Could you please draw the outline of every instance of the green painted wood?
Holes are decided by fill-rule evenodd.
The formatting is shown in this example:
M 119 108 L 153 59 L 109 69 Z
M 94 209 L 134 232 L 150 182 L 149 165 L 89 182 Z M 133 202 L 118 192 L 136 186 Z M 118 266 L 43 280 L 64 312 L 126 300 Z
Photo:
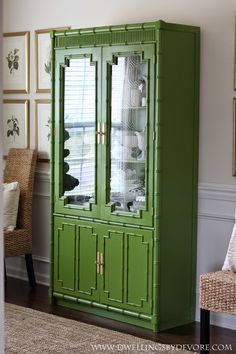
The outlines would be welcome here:
M 97 301 L 99 298 L 98 284 L 97 279 L 96 266 L 95 266 L 98 249 L 98 235 L 95 230 L 93 226 L 78 225 L 76 222 L 76 225 L 78 232 L 77 262 L 77 290 L 78 294 L 81 298 L 90 299 Z
M 160 265 L 158 269 L 158 288 L 157 292 L 158 302 L 157 309 L 158 319 L 158 329 L 160 330 L 171 327 L 171 323 L 182 324 L 184 318 L 186 323 L 194 321 L 195 296 L 196 225 L 197 207 L 198 127 L 199 41 L 199 31 L 191 32 L 177 31 L 175 26 L 175 30 L 172 29 L 160 32 L 160 37 L 158 77 L 158 87 L 159 93 L 158 97 L 159 107 L 158 113 L 159 149 L 158 167 L 159 171 L 159 198 L 158 213 L 160 217 L 156 219 L 156 225 L 159 230 L 158 235 L 159 240 L 158 261 Z
M 152 314 L 152 250 L 152 232 L 141 230 L 133 230 L 133 228 L 110 226 L 102 226 L 101 230 L 102 244 L 102 251 L 104 255 L 104 275 L 102 279 L 101 302 L 111 306 L 120 307 L 129 311 L 137 311 L 140 313 Z
M 50 296 L 59 304 L 72 308 L 145 327 L 158 331 L 194 321 L 195 300 L 196 234 L 197 205 L 198 149 L 199 49 L 199 28 L 190 26 L 171 24 L 159 21 L 145 24 L 136 24 L 64 31 L 52 34 L 52 42 L 55 49 L 53 53 L 52 94 L 52 130 L 55 126 L 55 135 L 52 139 L 52 176 L 51 193 L 52 197 L 51 276 Z M 109 136 L 106 140 L 106 144 L 97 147 L 97 199 L 88 211 L 68 204 L 61 194 L 62 178 L 60 173 L 62 161 L 62 139 L 63 93 L 62 80 L 63 66 L 70 57 L 90 54 L 97 63 L 98 102 L 97 111 L 97 122 L 105 122 L 109 128 L 109 65 L 115 56 L 135 52 L 146 55 L 150 64 L 150 86 L 148 157 L 148 200 L 147 207 L 139 217 L 129 217 L 125 215 L 114 214 L 107 200 L 109 165 L 108 154 Z M 96 250 L 104 255 L 104 273 L 96 276 L 94 259 Z
M 55 290 L 62 291 L 66 294 L 70 295 L 72 291 L 77 296 L 85 299 L 97 301 L 99 298 L 98 282 L 96 270 L 96 256 L 98 249 L 98 235 L 93 226 L 80 224 L 72 219 L 55 218 L 55 235 L 54 252 L 55 258 L 53 263 L 55 272 L 54 287 Z
M 126 280 L 125 284 L 126 286 L 126 300 L 127 304 L 138 308 L 149 313 L 151 312 L 151 305 L 152 297 L 151 299 L 152 259 L 152 238 L 150 234 L 144 232 L 141 234 L 131 233 L 127 233 L 126 244 L 126 270 L 125 268 Z
M 96 301 L 112 307 L 140 313 L 151 314 L 152 302 L 152 241 L 152 231 L 136 230 L 129 228 L 105 225 L 99 225 L 95 223 L 70 219 L 66 220 L 58 217 L 55 220 L 56 229 L 55 232 L 59 235 L 58 240 L 55 244 L 55 255 L 58 266 L 58 274 L 55 289 L 61 291 L 67 295 L 71 295 L 70 291 L 73 291 L 77 297 L 91 301 Z M 98 251 L 103 254 L 103 272 L 97 275 L 96 268 L 96 257 Z M 64 279 L 69 279 L 73 286 L 69 287 L 64 284 Z M 71 238 L 71 243 L 67 240 Z
M 104 260 L 104 271 L 102 291 L 101 298 L 102 303 L 108 303 L 115 306 L 120 305 L 123 307 L 124 297 L 124 233 L 119 231 L 111 230 L 107 230 L 107 227 L 102 227 L 103 246 L 102 249 Z
M 184 25 L 171 24 L 160 20 L 155 22 L 135 24 L 127 24 L 112 26 L 97 27 L 81 29 L 74 29 L 63 31 L 58 31 L 54 34 L 55 42 L 55 48 L 59 49 L 76 47 L 103 46 L 131 44 L 139 44 L 156 42 L 158 37 L 157 30 L 170 30 L 190 32 L 189 31 L 195 32 L 196 27 Z
M 125 311 L 122 313 L 117 312 L 112 308 L 108 307 L 104 309 L 100 307 L 100 308 L 96 306 L 92 306 L 88 304 L 82 304 L 79 300 L 81 299 L 76 298 L 69 300 L 63 299 L 63 293 L 60 299 L 58 296 L 58 293 L 53 293 L 55 304 L 66 307 L 71 309 L 93 314 L 99 316 L 127 323 L 145 328 L 152 330 L 154 329 L 153 325 L 151 320 L 147 318 L 141 318 L 137 312 L 137 316 L 133 316 L 129 313 L 125 313 Z
M 76 232 L 76 228 L 74 224 L 70 224 L 69 222 L 65 222 L 56 220 L 55 223 L 55 235 L 54 262 L 55 268 L 54 288 L 58 290 L 69 292 L 75 292 L 75 271 L 76 273 L 75 254 Z
M 136 43 L 151 42 L 155 41 L 156 32 L 154 27 L 151 29 L 147 29 L 125 30 L 109 32 L 106 31 L 95 34 L 90 32 L 81 34 L 71 34 L 69 37 L 68 35 L 57 37 L 55 45 L 58 48 L 62 48 L 85 47 L 93 46 L 110 45 L 128 43 Z

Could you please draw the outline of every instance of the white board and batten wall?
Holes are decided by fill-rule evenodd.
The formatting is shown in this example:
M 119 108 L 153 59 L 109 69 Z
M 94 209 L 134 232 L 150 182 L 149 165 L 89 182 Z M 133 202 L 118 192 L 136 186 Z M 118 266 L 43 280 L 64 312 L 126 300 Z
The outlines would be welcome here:
M 223 263 L 234 221 L 234 212 L 236 205 L 236 177 L 232 177 L 232 117 L 233 113 L 232 102 L 236 94 L 233 88 L 234 33 L 236 6 L 235 0 L 177 0 L 132 0 L 128 1 L 124 0 L 115 1 L 99 0 L 99 7 L 94 0 L 64 0 L 58 1 L 4 0 L 3 18 L 4 32 L 23 31 L 30 31 L 30 95 L 14 95 L 14 98 L 30 98 L 30 106 L 31 146 L 34 147 L 34 99 L 51 97 L 47 94 L 35 94 L 34 55 L 34 31 L 39 29 L 69 26 L 76 28 L 111 25 L 126 23 L 147 22 L 161 19 L 168 22 L 201 26 L 200 126 L 199 163 L 199 188 L 197 279 L 201 273 L 220 269 Z M 49 280 L 49 201 L 49 165 L 41 163 L 37 168 L 34 198 L 34 248 L 33 252 L 38 281 L 48 284 Z M 236 325 L 236 317 L 219 314 L 212 314 L 212 323 L 235 329 Z M 8 262 L 8 272 L 17 276 L 26 278 L 24 260 L 20 259 Z M 199 289 L 197 280 L 195 297 L 199 298 Z M 196 307 L 196 320 L 199 320 L 199 311 L 197 302 Z M 13 98 L 13 94 L 6 97 Z

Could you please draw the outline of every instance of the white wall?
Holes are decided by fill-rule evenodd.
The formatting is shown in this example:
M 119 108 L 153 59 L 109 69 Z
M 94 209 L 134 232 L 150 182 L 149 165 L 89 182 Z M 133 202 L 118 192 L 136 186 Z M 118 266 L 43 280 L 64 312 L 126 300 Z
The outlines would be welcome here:
M 4 301 L 3 303 L 4 295 L 4 278 L 3 273 L 4 275 L 3 256 L 3 241 L 2 224 L 3 226 L 2 219 L 2 188 L 0 188 L 0 354 L 4 353 Z M 2 117 L 1 111 L 2 105 L 2 96 L 1 92 L 2 82 L 2 69 L 1 71 L 2 63 L 2 59 L 1 61 L 2 55 L 1 56 L 2 50 L 2 20 L 0 17 L 0 187 L 2 183 L 2 146 L 1 142 L 2 142 L 1 136 L 2 128 L 2 121 L 1 117 Z M 0 13 L 2 13 L 2 1 L 0 0 Z
M 96 1 L 90 0 L 50 0 L 33 1 L 29 0 L 4 0 L 4 31 L 10 31 L 31 30 L 31 72 L 34 73 L 34 41 L 33 37 L 35 29 L 70 25 L 74 28 L 115 24 L 150 21 L 160 19 L 171 22 L 190 24 L 200 26 L 202 31 L 201 42 L 201 80 L 200 129 L 200 149 L 199 178 L 200 182 L 235 184 L 236 179 L 231 176 L 232 137 L 232 121 L 233 71 L 234 22 L 236 7 L 235 0 L 177 0 L 121 0 L 117 1 L 105 0 Z M 31 91 L 34 86 L 34 76 L 31 75 Z
M 200 99 L 200 136 L 199 159 L 199 207 L 198 230 L 198 275 L 207 271 L 219 269 L 222 265 L 233 224 L 234 209 L 236 205 L 236 178 L 232 176 L 232 100 L 236 93 L 233 89 L 234 31 L 236 4 L 235 0 L 141 0 L 103 0 L 97 1 L 85 0 L 43 0 L 39 1 L 25 0 L 4 0 L 4 8 L 3 15 L 5 32 L 31 30 L 31 90 L 29 95 L 18 95 L 30 99 L 31 109 L 31 146 L 34 146 L 34 114 L 33 99 L 51 97 L 45 94 L 34 94 L 35 83 L 34 76 L 34 30 L 54 27 L 69 26 L 76 28 L 126 23 L 151 21 L 161 19 L 165 21 L 201 26 L 201 76 Z M 34 214 L 34 256 L 38 279 L 43 282 L 48 283 L 49 251 L 49 183 L 48 168 L 47 164 L 40 164 L 38 169 L 35 193 Z M 25 276 L 25 269 L 21 259 L 17 263 L 8 262 L 8 271 L 17 276 Z M 217 315 L 214 319 L 215 323 L 236 328 L 236 319 Z M 196 318 L 198 318 L 198 308 L 196 308 Z M 7 95 L 9 97 L 17 97 L 17 95 Z M 197 284 L 197 299 L 199 294 Z

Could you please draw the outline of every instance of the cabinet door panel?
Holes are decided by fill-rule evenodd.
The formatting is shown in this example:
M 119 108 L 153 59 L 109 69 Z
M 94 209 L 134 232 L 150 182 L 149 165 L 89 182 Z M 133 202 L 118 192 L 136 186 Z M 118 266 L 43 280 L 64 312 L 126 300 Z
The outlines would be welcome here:
M 77 297 L 95 301 L 99 301 L 98 282 L 98 275 L 96 271 L 96 260 L 98 249 L 98 235 L 95 228 L 87 223 L 84 224 L 72 219 L 65 219 L 58 217 L 55 218 L 54 241 L 54 262 L 55 266 L 54 277 L 54 286 L 55 290 L 67 294 L 72 294 Z
M 64 292 L 75 292 L 75 285 L 76 263 L 76 259 L 75 255 L 76 249 L 76 226 L 68 222 L 63 222 L 59 221 L 55 223 L 54 251 L 54 284 L 55 290 L 60 290 Z
M 108 302 L 112 302 L 118 304 L 123 304 L 124 273 L 124 234 L 125 233 L 113 230 L 109 230 L 104 232 L 103 233 L 103 251 L 104 269 L 105 269 L 103 277 L 103 293 L 104 297 Z
M 138 308 L 147 308 L 150 300 L 150 289 L 148 286 L 151 280 L 150 276 L 151 274 L 151 256 L 150 241 L 143 234 L 128 233 L 126 237 L 126 259 L 125 280 L 126 278 L 125 286 L 126 290 L 125 292 L 126 298 L 125 300 L 127 304 L 134 306 Z
M 129 228 L 119 227 L 111 227 L 103 228 L 102 233 L 102 250 L 104 262 L 104 272 L 102 280 L 101 301 L 106 304 L 139 313 L 151 314 L 152 308 L 152 231 L 147 231 L 133 230 Z
M 98 287 L 97 280 L 96 264 L 96 260 L 98 249 L 98 235 L 94 232 L 94 228 L 89 226 L 80 225 L 77 226 L 78 232 L 78 257 L 77 255 L 78 263 L 78 273 L 77 284 L 79 297 L 89 299 L 98 300 L 98 296 L 97 287 Z

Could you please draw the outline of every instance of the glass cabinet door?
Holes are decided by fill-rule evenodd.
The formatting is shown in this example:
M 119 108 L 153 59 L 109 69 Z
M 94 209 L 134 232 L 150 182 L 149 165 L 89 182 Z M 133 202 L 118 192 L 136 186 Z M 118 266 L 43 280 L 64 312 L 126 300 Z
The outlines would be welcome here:
M 114 211 L 127 211 L 133 213 L 138 213 L 141 207 L 145 207 L 146 194 L 145 187 L 145 169 L 146 161 L 145 157 L 146 149 L 147 113 L 146 99 L 147 63 L 141 63 L 141 57 L 134 55 L 130 56 L 117 57 L 117 64 L 112 66 L 111 71 L 111 111 L 110 134 L 111 145 L 110 152 L 110 202 L 114 204 Z
M 96 74 L 95 65 L 91 65 L 90 58 L 84 58 L 70 59 L 70 65 L 65 68 L 64 103 L 64 174 L 63 183 L 64 195 L 67 196 L 68 203 L 80 205 L 85 207 L 89 205 L 89 201 L 94 200 L 95 194 L 95 179 L 96 157 L 95 153 L 96 105 Z
M 97 189 L 99 172 L 97 170 L 98 165 L 97 162 L 99 152 L 97 148 L 96 139 L 97 123 L 99 119 L 99 109 L 100 103 L 98 99 L 100 93 L 98 81 L 100 74 L 101 49 L 94 49 L 92 53 L 83 53 L 83 50 L 77 50 L 76 55 L 64 53 L 63 64 L 60 64 L 60 100 L 59 105 L 60 109 L 61 129 L 60 159 L 59 163 L 60 169 L 60 205 L 64 208 L 70 208 L 70 214 L 79 209 L 82 214 L 89 216 L 92 214 L 98 216 L 98 210 L 97 206 L 98 200 Z
M 152 137 L 154 120 L 153 101 L 154 90 L 153 89 L 153 69 L 154 65 L 153 61 L 153 47 L 146 50 L 135 50 L 133 45 L 131 50 L 122 53 L 122 49 L 116 54 L 114 49 L 104 49 L 105 55 L 107 62 L 107 92 L 108 102 L 106 115 L 107 117 L 107 149 L 106 153 L 107 157 L 106 174 L 107 187 L 106 192 L 106 216 L 111 220 L 118 217 L 128 218 L 133 217 L 132 223 L 136 219 L 145 218 L 150 225 L 151 217 L 151 201 L 148 195 L 152 189 L 152 176 L 153 166 L 151 153 L 153 148 L 153 142 Z

